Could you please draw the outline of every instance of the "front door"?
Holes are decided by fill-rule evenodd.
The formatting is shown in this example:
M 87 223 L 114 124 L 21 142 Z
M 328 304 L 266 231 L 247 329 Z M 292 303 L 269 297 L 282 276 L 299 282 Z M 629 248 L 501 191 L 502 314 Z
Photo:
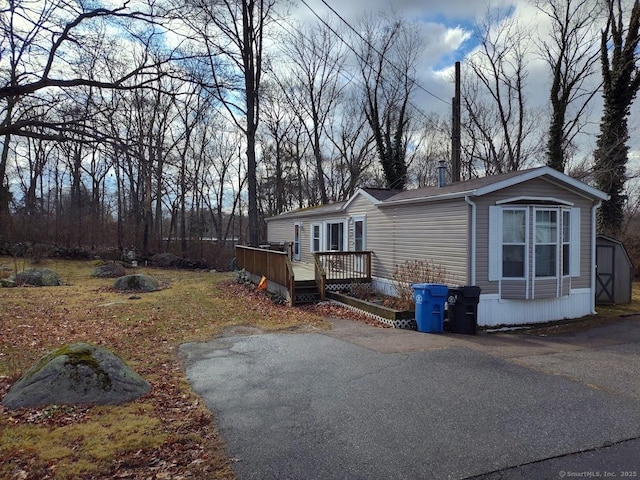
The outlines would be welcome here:
M 293 254 L 293 259 L 297 261 L 301 260 L 301 223 L 294 223 L 294 231 Z

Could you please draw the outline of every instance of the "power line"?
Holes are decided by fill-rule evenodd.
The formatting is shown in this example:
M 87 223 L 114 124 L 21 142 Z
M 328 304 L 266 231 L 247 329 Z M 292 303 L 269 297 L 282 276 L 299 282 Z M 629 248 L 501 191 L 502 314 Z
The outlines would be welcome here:
M 326 0 L 322 0 L 322 3 L 348 27 L 353 32 L 372 50 L 377 54 L 393 68 L 401 74 L 406 74 L 399 67 L 385 57 L 386 56 L 374 46 L 341 15 L 330 5 L 328 4 Z M 367 63 L 355 50 L 351 45 L 347 42 L 324 21 L 308 4 L 305 0 L 301 0 L 304 5 L 324 24 L 331 29 L 338 38 L 363 61 Z M 411 79 L 412 84 L 429 95 L 447 105 L 451 105 L 450 101 L 447 101 L 425 88 L 414 79 Z
M 309 7 L 316 17 L 345 45 L 365 64 L 373 68 L 360 54 L 351 47 L 331 25 L 326 23 L 314 10 Z M 341 76 L 349 83 L 363 81 L 355 76 L 349 76 L 340 69 L 337 73 Z M 419 107 L 409 100 L 408 102 L 415 110 L 418 113 L 427 120 L 431 118 L 419 108 Z M 291 34 L 289 27 L 284 25 L 278 20 L 274 21 L 287 33 Z M 310 41 L 310 38 L 305 35 L 302 31 L 296 32 L 306 41 Z M 441 98 L 440 100 L 444 102 Z

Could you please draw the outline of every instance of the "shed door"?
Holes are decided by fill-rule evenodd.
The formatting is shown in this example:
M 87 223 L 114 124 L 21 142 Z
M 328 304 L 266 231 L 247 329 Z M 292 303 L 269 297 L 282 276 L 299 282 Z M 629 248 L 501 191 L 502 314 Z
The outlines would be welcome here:
M 597 245 L 596 248 L 596 304 L 614 304 L 615 282 L 614 270 L 615 260 L 615 246 L 607 245 Z

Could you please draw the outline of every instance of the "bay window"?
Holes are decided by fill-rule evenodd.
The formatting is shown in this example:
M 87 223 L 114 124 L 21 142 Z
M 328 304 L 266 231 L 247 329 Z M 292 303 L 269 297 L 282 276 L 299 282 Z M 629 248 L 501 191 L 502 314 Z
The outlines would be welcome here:
M 563 204 L 552 205 L 547 202 L 533 202 L 525 205 L 521 198 L 512 203 L 508 200 L 499 205 L 489 207 L 488 244 L 488 280 L 500 282 L 500 298 L 519 299 L 539 298 L 565 295 L 569 293 L 571 277 L 580 277 L 580 209 Z

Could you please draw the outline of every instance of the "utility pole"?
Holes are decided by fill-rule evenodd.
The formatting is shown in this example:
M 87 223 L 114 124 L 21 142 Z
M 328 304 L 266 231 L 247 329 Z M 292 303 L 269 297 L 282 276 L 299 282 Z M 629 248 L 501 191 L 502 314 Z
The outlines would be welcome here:
M 460 76 L 460 63 L 459 61 L 455 63 L 455 95 L 452 101 L 452 148 L 451 171 L 451 179 L 452 183 L 460 181 L 461 159 L 461 92 L 460 85 L 461 81 Z

